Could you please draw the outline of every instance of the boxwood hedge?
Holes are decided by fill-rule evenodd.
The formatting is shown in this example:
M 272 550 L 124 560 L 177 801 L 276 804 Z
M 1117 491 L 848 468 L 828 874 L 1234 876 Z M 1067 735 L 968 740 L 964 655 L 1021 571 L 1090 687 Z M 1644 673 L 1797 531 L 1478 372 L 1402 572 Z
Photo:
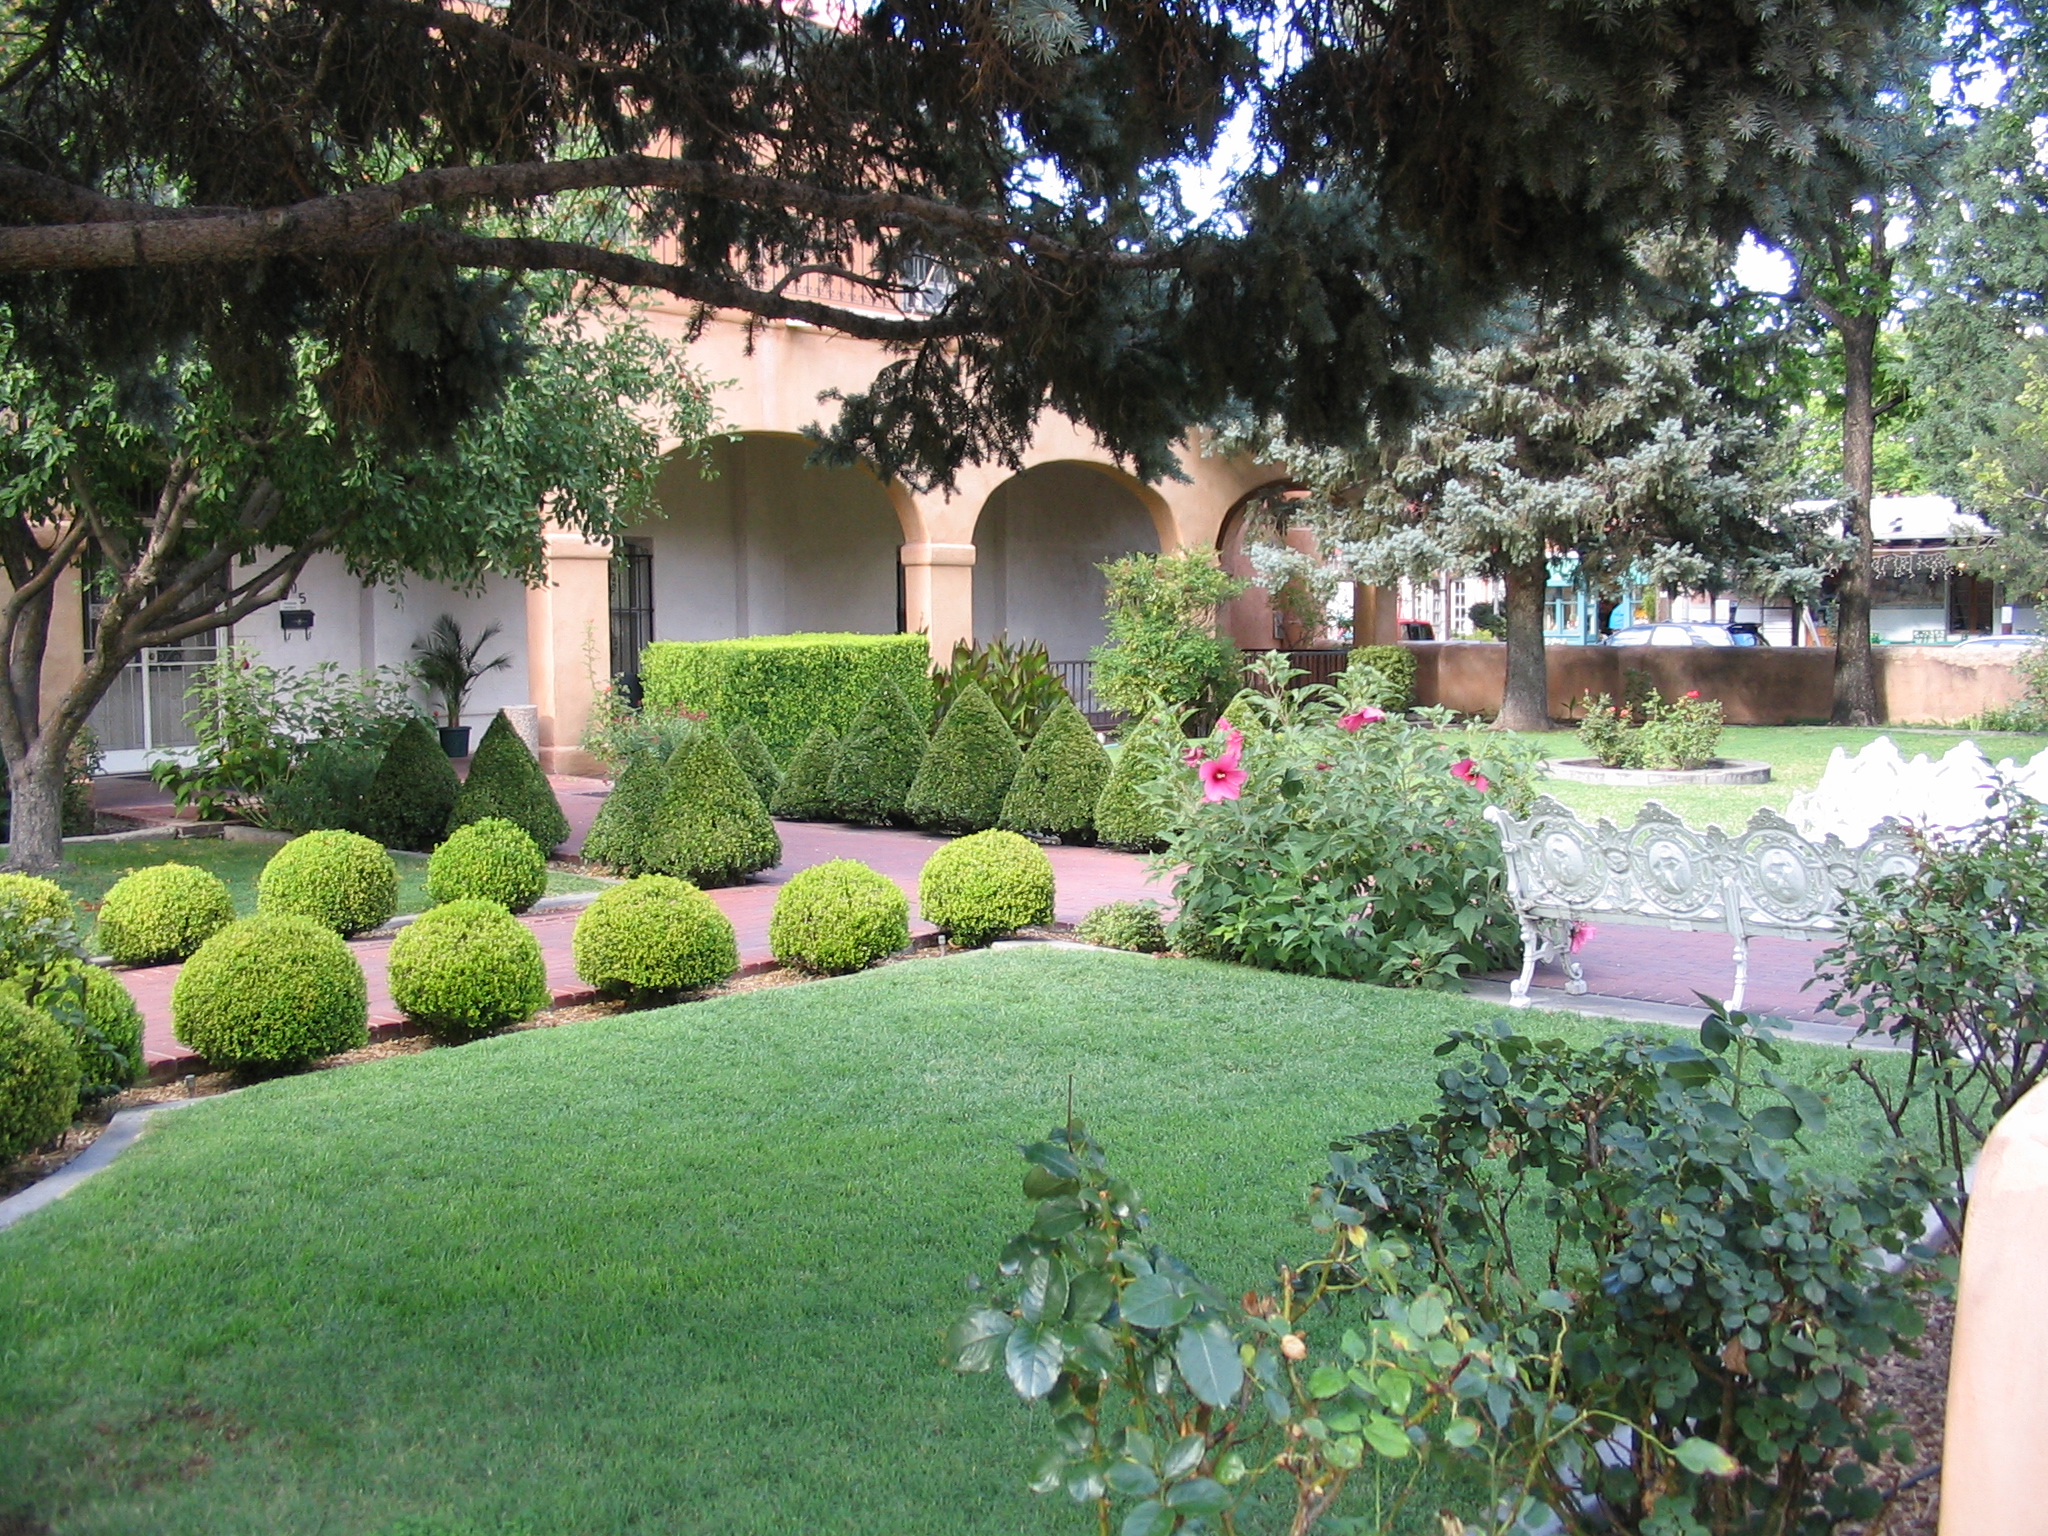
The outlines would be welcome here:
M 929 646 L 921 635 L 793 634 L 700 642 L 656 642 L 642 651 L 641 676 L 649 711 L 684 707 L 705 712 L 722 733 L 746 723 L 778 762 L 788 762 L 818 723 L 844 735 L 861 708 L 889 678 L 897 682 L 926 723 L 932 714 Z

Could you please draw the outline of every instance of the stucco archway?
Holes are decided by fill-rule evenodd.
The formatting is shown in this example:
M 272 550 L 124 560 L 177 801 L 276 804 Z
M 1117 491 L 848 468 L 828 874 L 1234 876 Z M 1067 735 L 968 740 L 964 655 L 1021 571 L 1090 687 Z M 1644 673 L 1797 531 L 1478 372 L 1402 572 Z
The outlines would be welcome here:
M 1104 580 L 1098 565 L 1132 552 L 1159 553 L 1163 527 L 1170 548 L 1172 524 L 1159 497 L 1115 467 L 1081 460 L 1058 460 L 1034 465 L 997 486 L 982 506 L 974 527 L 973 628 L 977 642 L 1005 635 L 1013 641 L 1041 641 L 1054 660 L 1079 660 L 1104 639 Z

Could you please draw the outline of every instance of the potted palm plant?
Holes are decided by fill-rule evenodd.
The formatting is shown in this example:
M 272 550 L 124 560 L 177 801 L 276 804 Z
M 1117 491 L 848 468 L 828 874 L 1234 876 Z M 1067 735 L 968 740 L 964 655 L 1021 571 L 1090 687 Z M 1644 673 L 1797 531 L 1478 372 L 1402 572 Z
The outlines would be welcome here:
M 451 759 L 469 755 L 469 728 L 461 724 L 460 715 L 473 684 L 485 674 L 510 667 L 511 657 L 504 653 L 487 662 L 479 660 L 485 648 L 502 632 L 500 623 L 490 622 L 473 641 L 466 640 L 458 620 L 445 614 L 438 618 L 427 635 L 415 640 L 412 649 L 418 655 L 417 672 L 425 689 L 442 700 L 446 723 L 438 730 L 442 748 Z

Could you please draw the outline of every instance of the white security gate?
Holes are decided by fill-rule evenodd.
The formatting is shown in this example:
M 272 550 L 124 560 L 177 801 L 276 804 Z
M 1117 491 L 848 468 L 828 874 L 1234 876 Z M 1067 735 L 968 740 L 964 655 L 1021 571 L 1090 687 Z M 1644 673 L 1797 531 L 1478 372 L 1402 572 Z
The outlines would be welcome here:
M 90 725 L 97 738 L 109 773 L 145 772 L 151 763 L 170 757 L 188 761 L 196 738 L 184 719 L 189 707 L 186 690 L 199 669 L 215 661 L 219 649 L 209 642 L 148 649 L 121 671 L 90 717 Z

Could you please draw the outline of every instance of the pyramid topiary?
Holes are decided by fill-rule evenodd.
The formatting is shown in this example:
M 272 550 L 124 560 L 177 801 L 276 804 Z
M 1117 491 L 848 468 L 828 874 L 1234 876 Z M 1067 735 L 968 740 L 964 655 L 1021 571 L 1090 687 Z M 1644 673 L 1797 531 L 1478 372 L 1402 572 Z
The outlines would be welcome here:
M 494 816 L 520 826 L 546 855 L 569 837 L 570 828 L 561 807 L 536 759 L 502 712 L 495 715 L 472 759 L 470 771 L 450 817 L 447 831 Z
M 750 725 L 743 722 L 732 729 L 726 739 L 729 750 L 753 784 L 764 806 L 771 804 L 782 780 L 782 774 L 772 755 L 762 743 Z
M 1093 836 L 1096 804 L 1111 773 L 1111 760 L 1080 712 L 1069 700 L 1058 707 L 1046 720 L 1023 756 L 1022 765 L 1004 802 L 1000 825 L 1009 830 L 1036 836 L 1057 836 L 1069 841 L 1086 839 Z
M 625 766 L 599 810 L 582 845 L 581 854 L 586 862 L 608 866 L 628 875 L 644 874 L 647 841 L 668 790 L 668 776 L 662 759 L 644 744 L 631 748 Z
M 1222 724 L 1227 723 L 1246 736 L 1264 735 L 1270 727 L 1251 690 L 1239 690 L 1225 708 L 1219 720 L 1218 734 Z
M 1146 791 L 1173 771 L 1176 753 L 1185 743 L 1170 719 L 1156 716 L 1135 723 L 1127 731 L 1095 810 L 1095 827 L 1098 843 L 1148 852 L 1162 845 L 1166 830 L 1165 818 L 1152 803 Z
M 956 695 L 921 762 L 905 799 L 905 813 L 918 827 L 965 833 L 992 829 L 1001 816 L 1005 797 L 1023 758 L 1010 727 L 980 685 L 970 683 Z
M 772 812 L 777 817 L 796 820 L 822 819 L 831 816 L 833 809 L 830 795 L 831 779 L 839 745 L 838 740 L 828 726 L 821 724 L 814 727 L 794 757 L 770 803 Z
M 423 852 L 431 850 L 444 836 L 463 785 L 428 721 L 415 716 L 398 732 L 385 752 L 364 803 L 363 831 L 387 847 Z
M 882 826 L 903 815 L 905 800 L 928 745 L 925 723 L 894 679 L 886 679 L 857 715 L 836 752 L 828 796 L 835 815 L 847 821 Z
M 707 724 L 687 734 L 667 763 L 667 791 L 648 835 L 643 856 L 647 869 L 701 886 L 729 885 L 781 861 L 781 841 L 753 786 L 716 729 Z

